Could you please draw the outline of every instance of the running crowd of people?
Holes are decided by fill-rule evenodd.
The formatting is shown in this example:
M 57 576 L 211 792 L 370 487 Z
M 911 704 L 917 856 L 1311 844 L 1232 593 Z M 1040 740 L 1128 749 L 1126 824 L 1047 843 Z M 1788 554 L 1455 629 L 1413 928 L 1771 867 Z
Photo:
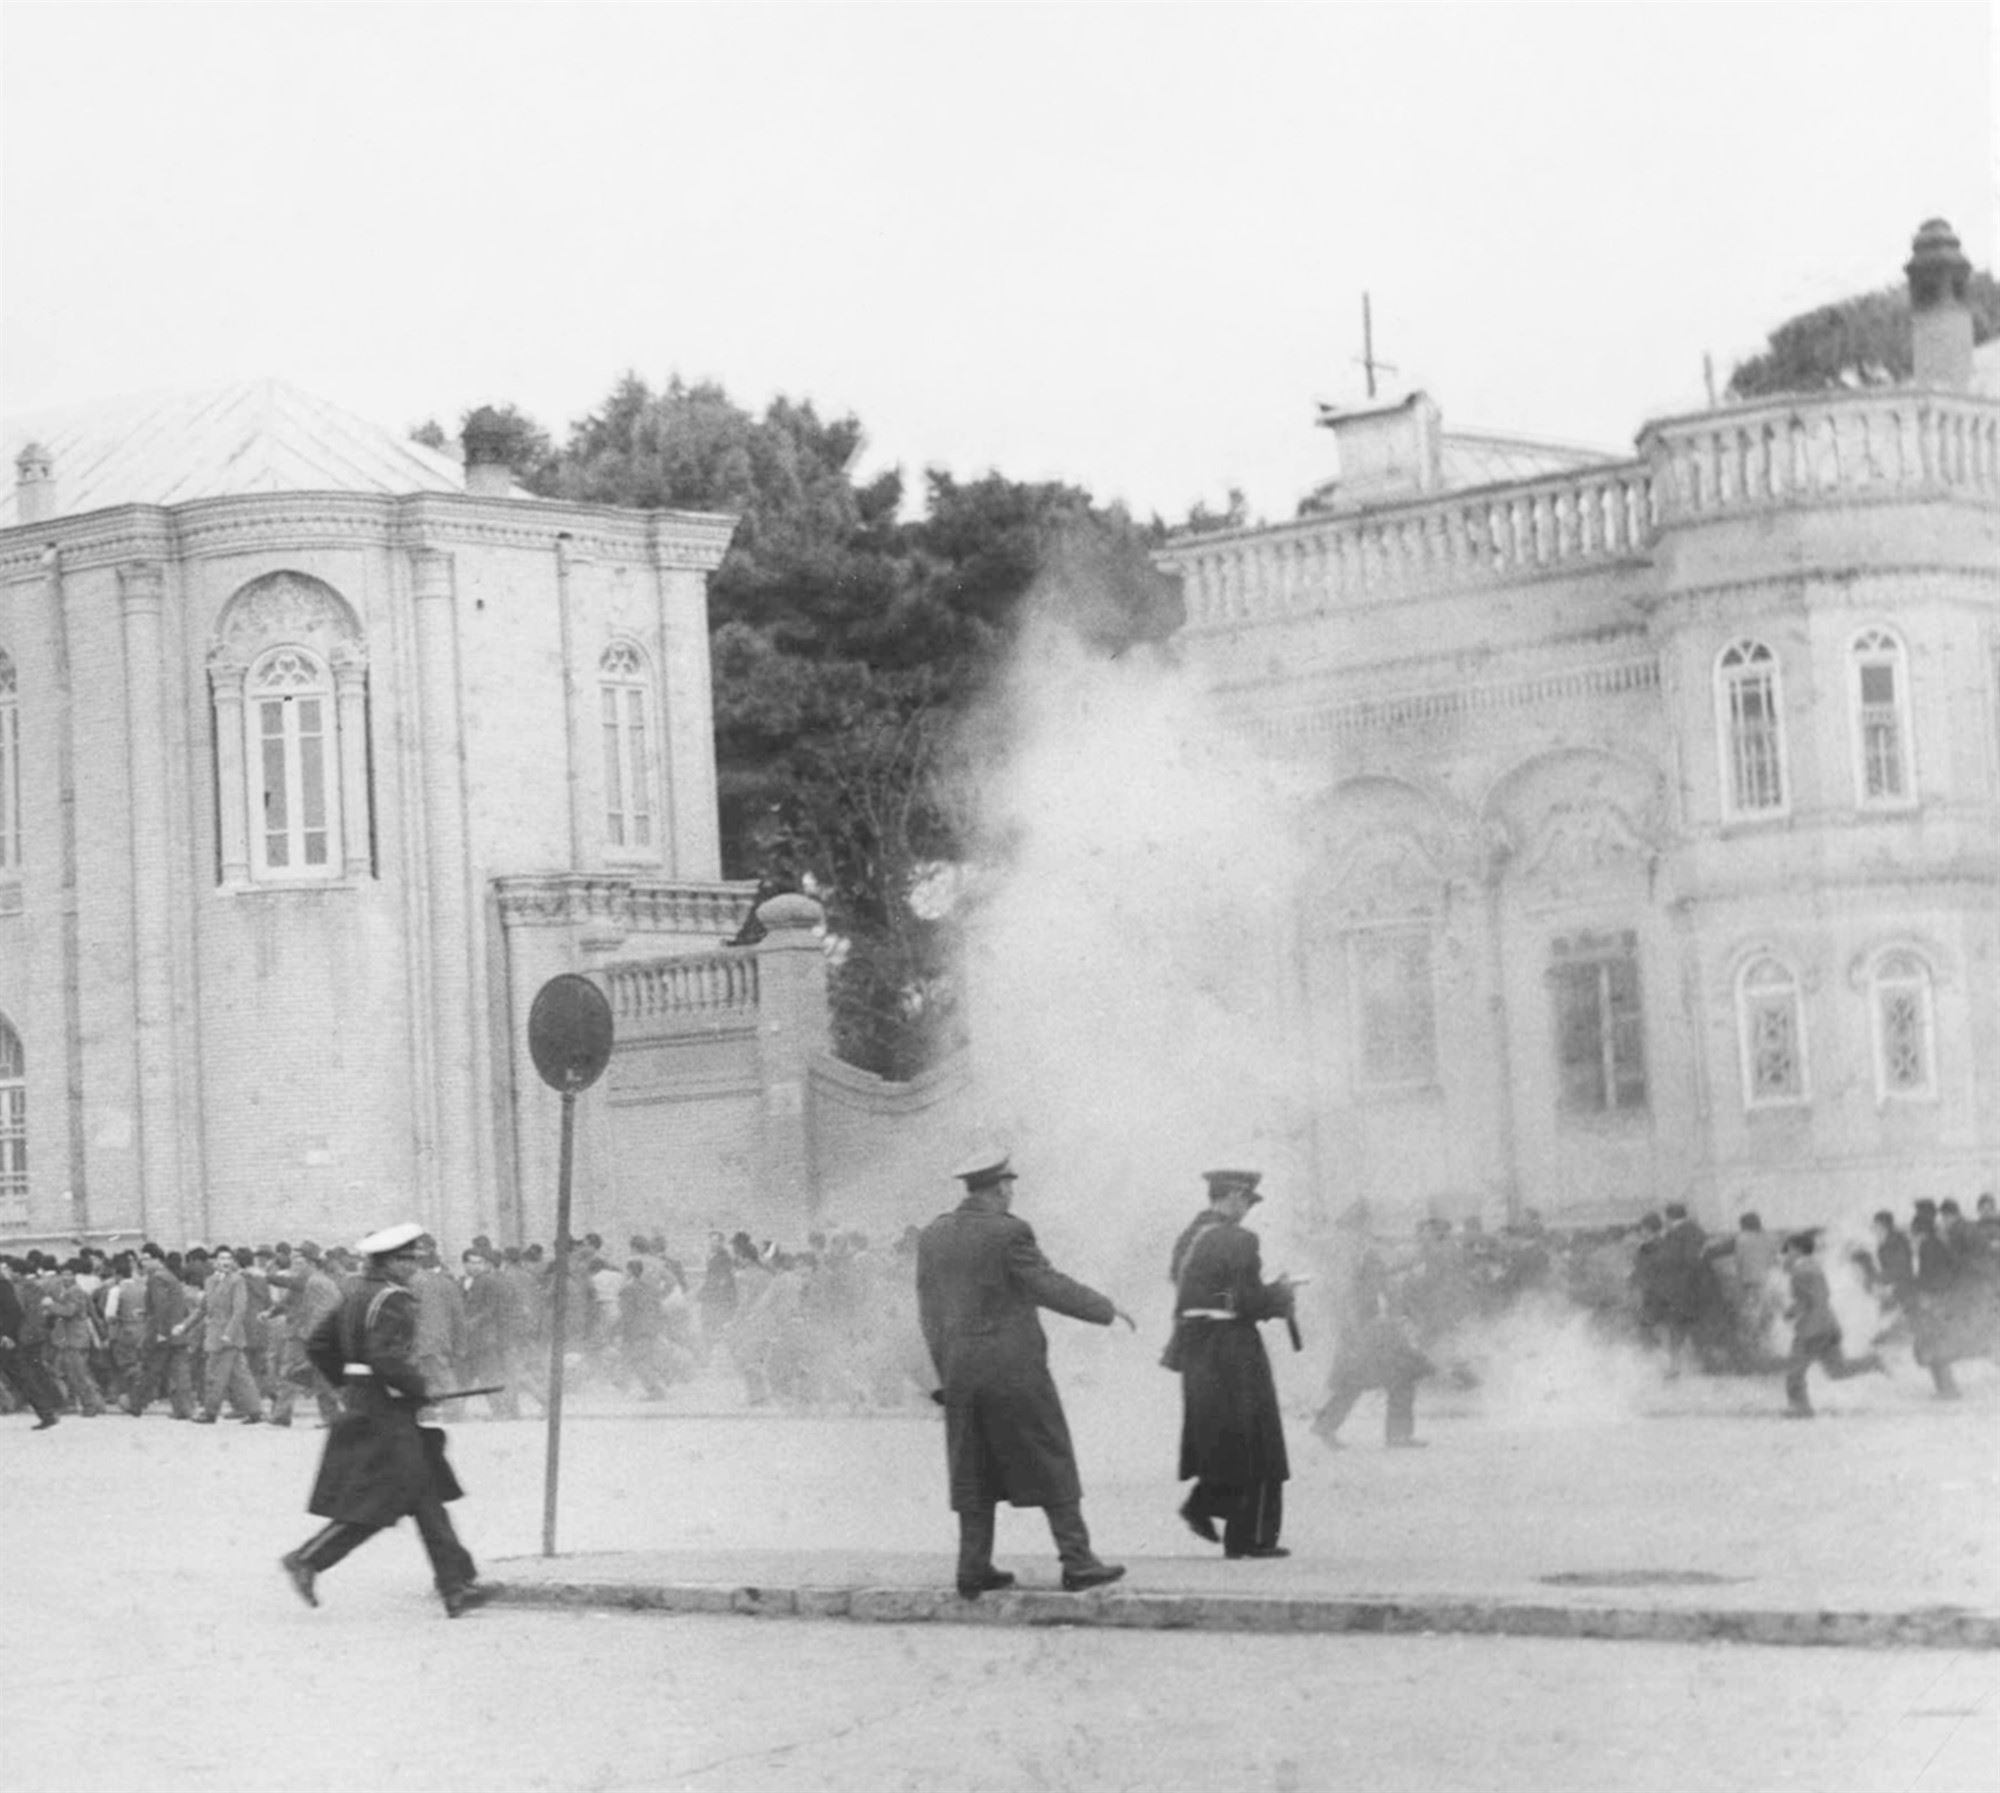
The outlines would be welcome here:
M 1799 1259 L 1819 1261 L 1823 1229 L 1767 1230 L 1757 1212 L 1743 1212 L 1734 1232 L 1708 1232 L 1678 1203 L 1627 1226 L 1561 1230 L 1548 1228 L 1532 1210 L 1507 1228 L 1489 1232 L 1477 1221 L 1426 1220 L 1404 1249 L 1375 1245 L 1362 1296 L 1347 1291 L 1351 1277 L 1335 1269 L 1336 1326 L 1350 1333 L 1359 1322 L 1343 1308 L 1359 1305 L 1378 1330 L 1391 1327 L 1426 1368 L 1464 1381 L 1473 1376 L 1464 1347 L 1484 1328 L 1528 1303 L 1586 1315 L 1598 1337 L 1631 1343 L 1661 1359 L 1666 1373 L 1769 1374 L 1789 1368 L 1784 1324 L 1802 1319 Z M 1845 1254 L 1858 1282 L 1877 1306 L 1869 1346 L 1907 1346 L 1945 1400 L 1959 1395 L 1953 1364 L 2000 1353 L 2000 1202 L 1984 1193 L 1969 1217 L 1956 1200 L 1918 1200 L 1906 1228 L 1886 1209 L 1872 1216 L 1872 1241 Z M 1807 1320 L 1813 1336 L 1824 1336 L 1824 1322 Z
M 328 1424 L 339 1415 L 339 1395 L 306 1359 L 305 1340 L 362 1269 L 350 1250 L 283 1241 L 268 1246 L 165 1249 L 154 1243 L 112 1254 L 86 1245 L 67 1258 L 39 1250 L 0 1259 L 0 1413 L 34 1411 L 38 1429 L 117 1408 L 136 1417 L 161 1404 L 178 1420 L 290 1426 L 303 1400 Z M 652 1401 L 713 1366 L 736 1376 L 750 1406 L 892 1408 L 924 1399 L 929 1385 L 914 1301 L 914 1229 L 887 1252 L 856 1231 L 815 1232 L 798 1250 L 713 1232 L 705 1262 L 692 1268 L 672 1254 L 663 1235 L 636 1235 L 619 1255 L 594 1231 L 572 1242 L 564 1303 L 565 1379 Z M 419 1242 L 417 1366 L 434 1391 L 478 1390 L 493 1417 L 519 1417 L 522 1395 L 544 1407 L 557 1293 L 555 1255 L 538 1244 L 498 1247 L 481 1235 L 450 1269 L 429 1234 Z M 444 1407 L 459 1418 L 475 1411 L 464 1395 Z

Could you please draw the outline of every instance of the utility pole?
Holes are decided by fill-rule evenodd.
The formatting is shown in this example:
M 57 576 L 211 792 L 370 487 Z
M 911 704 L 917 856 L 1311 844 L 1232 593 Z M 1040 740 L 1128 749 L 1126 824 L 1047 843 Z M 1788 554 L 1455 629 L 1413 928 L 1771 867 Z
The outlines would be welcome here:
M 1378 370 L 1385 373 L 1394 373 L 1400 371 L 1394 365 L 1378 361 L 1374 358 L 1372 339 L 1372 316 L 1370 296 L 1365 290 L 1362 296 L 1362 310 L 1364 353 L 1356 360 L 1365 369 L 1367 397 L 1372 400 L 1377 396 L 1376 374 Z

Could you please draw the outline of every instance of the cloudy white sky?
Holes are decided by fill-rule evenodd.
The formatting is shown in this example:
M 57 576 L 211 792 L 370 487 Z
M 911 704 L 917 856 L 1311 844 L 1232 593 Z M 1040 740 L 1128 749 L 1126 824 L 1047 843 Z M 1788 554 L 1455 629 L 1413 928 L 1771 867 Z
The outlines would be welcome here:
M 1794 310 L 1895 279 L 1917 223 L 1944 214 L 1982 267 L 1996 260 L 1995 27 L 1985 5 L 909 4 L 89 4 L 4 0 L 0 30 L 0 413 L 272 373 L 395 426 L 511 399 L 560 434 L 625 371 L 715 378 L 752 406 L 783 392 L 863 420 L 866 466 L 1063 478 L 1171 517 L 1237 483 L 1274 516 L 1329 469 L 1314 402 L 1359 398 L 1360 294 L 1372 293 L 1378 353 L 1438 397 L 1450 422 L 1619 447 L 1648 415 L 1700 404 L 1704 351 L 1726 370 Z

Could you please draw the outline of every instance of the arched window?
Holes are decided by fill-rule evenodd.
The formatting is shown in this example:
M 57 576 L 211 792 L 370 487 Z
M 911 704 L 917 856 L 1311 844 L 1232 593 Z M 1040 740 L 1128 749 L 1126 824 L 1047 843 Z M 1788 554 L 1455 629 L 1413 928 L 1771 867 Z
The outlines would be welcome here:
M 0 877 L 17 872 L 21 865 L 22 841 L 20 805 L 19 731 L 17 674 L 12 658 L 0 649 Z
M 1774 652 L 1762 642 L 1745 640 L 1730 645 L 1719 658 L 1716 671 L 1725 817 L 1736 818 L 1782 814 L 1787 806 L 1778 663 Z
M 24 1227 L 28 1219 L 27 1099 L 24 1055 L 20 1038 L 4 1016 L 0 1016 L 0 1227 Z
M 655 846 L 654 807 L 654 774 L 647 665 L 636 645 L 620 641 L 607 648 L 600 661 L 599 677 L 604 748 L 606 843 L 613 851 L 650 852 Z
M 1853 642 L 1850 656 L 1858 802 L 1865 807 L 1901 807 L 1914 799 L 1914 782 L 1911 764 L 1907 674 L 1902 643 L 1886 629 L 1865 630 Z
M 1893 949 L 1880 954 L 1871 966 L 1869 980 L 1878 1094 L 1881 1099 L 1930 1098 L 1937 1092 L 1931 969 L 1918 954 L 1907 949 Z
M 1752 1108 L 1800 1103 L 1807 1099 L 1805 1044 L 1799 986 L 1791 970 L 1778 959 L 1766 953 L 1745 965 L 1737 981 L 1737 1000 L 1745 1105 Z
M 353 611 L 331 587 L 304 575 L 280 571 L 245 586 L 225 607 L 208 660 L 214 711 L 219 830 L 217 857 L 220 880 L 226 887 L 362 878 L 373 873 L 367 752 L 366 663 L 362 633 Z
M 325 663 L 302 648 L 285 646 L 266 654 L 252 667 L 246 681 L 246 750 L 251 768 L 251 870 L 256 878 L 326 878 L 340 873 L 338 763 L 333 684 Z

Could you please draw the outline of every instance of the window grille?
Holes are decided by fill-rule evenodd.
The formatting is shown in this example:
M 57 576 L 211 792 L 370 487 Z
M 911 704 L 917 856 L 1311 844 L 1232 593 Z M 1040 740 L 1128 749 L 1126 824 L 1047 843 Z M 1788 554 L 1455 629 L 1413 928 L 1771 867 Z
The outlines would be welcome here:
M 1783 963 L 1767 955 L 1745 968 L 1739 984 L 1739 1020 L 1743 1041 L 1746 1104 L 1751 1107 L 1803 1101 L 1806 1090 L 1803 1033 L 1798 982 Z
M 1875 1022 L 1878 1094 L 1885 1099 L 1927 1097 L 1935 1093 L 1934 1036 L 1931 980 L 1928 966 L 1915 953 L 1903 950 L 1883 954 L 1873 967 L 1872 985 Z
M 1725 805 L 1730 815 L 1743 816 L 1782 812 L 1786 804 L 1783 746 L 1777 660 L 1767 645 L 1748 640 L 1734 644 L 1724 652 L 1718 664 L 1725 735 Z

